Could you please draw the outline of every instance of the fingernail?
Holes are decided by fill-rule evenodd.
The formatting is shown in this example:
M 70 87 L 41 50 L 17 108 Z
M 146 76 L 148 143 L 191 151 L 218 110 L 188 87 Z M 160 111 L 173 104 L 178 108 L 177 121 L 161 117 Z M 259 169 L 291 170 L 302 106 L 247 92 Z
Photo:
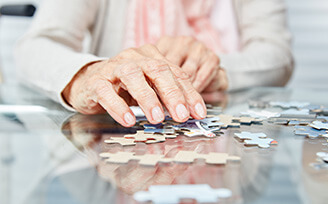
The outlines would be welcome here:
M 126 112 L 128 113 L 125 113 L 124 118 L 125 122 L 129 125 L 134 125 L 135 123 L 135 119 L 130 112 Z
M 180 120 L 181 118 L 181 120 L 184 119 L 189 116 L 189 113 L 186 108 L 183 104 L 179 104 L 176 108 L 176 112 Z
M 164 115 L 161 109 L 159 108 L 161 107 L 156 106 L 156 107 L 152 109 L 152 116 L 155 121 L 156 122 L 160 122 L 164 119 Z
M 201 104 L 202 103 L 197 103 L 195 107 L 195 108 L 197 115 L 201 117 L 201 118 L 205 118 L 206 116 L 206 112 L 204 108 Z

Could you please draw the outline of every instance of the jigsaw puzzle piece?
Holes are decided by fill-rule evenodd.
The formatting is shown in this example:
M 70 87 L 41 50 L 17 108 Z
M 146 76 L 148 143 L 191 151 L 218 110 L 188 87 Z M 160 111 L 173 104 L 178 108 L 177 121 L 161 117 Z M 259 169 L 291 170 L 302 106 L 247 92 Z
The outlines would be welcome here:
M 318 156 L 321 160 L 322 159 L 323 162 L 328 163 L 328 153 L 326 152 L 317 152 L 316 156 L 317 154 L 317 158 Z
M 239 161 L 241 159 L 238 157 L 234 156 L 230 156 L 226 153 L 218 153 L 212 152 L 208 154 L 202 154 L 192 151 L 179 151 L 173 160 L 176 162 L 187 163 L 193 163 L 195 159 L 205 159 L 205 162 L 208 164 L 226 164 L 227 160 L 235 161 Z
M 207 184 L 190 184 L 188 185 L 157 185 L 149 187 L 148 191 L 140 191 L 134 194 L 134 199 L 139 202 L 148 202 L 150 201 L 155 204 L 175 204 L 180 203 L 180 199 L 193 199 L 197 201 L 195 202 L 202 203 L 218 203 L 220 198 L 227 198 L 232 196 L 231 190 L 222 188 L 218 189 L 213 189 Z
M 127 146 L 136 145 L 136 143 L 134 139 L 129 139 L 122 137 L 112 137 L 108 140 L 103 141 L 108 144 L 119 144 L 123 146 Z
M 321 130 L 328 130 L 328 123 L 324 123 L 320 121 L 313 121 L 309 126 L 316 129 Z
M 251 125 L 253 123 L 260 123 L 264 120 L 261 119 L 249 117 L 234 117 L 233 120 L 235 122 L 237 122 L 244 125 Z
M 134 139 L 136 143 L 137 142 L 144 142 L 149 143 L 164 142 L 168 138 L 173 139 L 171 138 L 176 138 L 177 135 L 175 134 L 155 134 L 145 133 L 145 132 L 141 130 L 142 131 L 137 131 L 137 133 L 135 134 L 129 134 L 124 136 L 124 138 L 129 139 Z
M 242 132 L 240 133 L 235 133 L 238 139 L 242 140 L 246 146 L 257 146 L 261 148 L 268 148 L 272 145 L 277 143 L 278 142 L 271 138 L 267 138 L 266 134 L 262 133 L 254 133 L 246 132 Z
M 143 124 L 144 130 L 145 133 L 150 134 L 156 133 L 163 134 L 175 134 L 175 130 L 170 127 L 172 126 L 165 125 L 161 123 L 159 124 Z
M 328 122 L 328 116 L 317 116 L 317 119 L 320 119 L 326 122 Z
M 318 170 L 327 169 L 328 169 L 328 153 L 324 152 L 317 152 L 316 154 L 318 163 L 312 163 L 309 165 L 316 169 Z
M 254 118 L 267 119 L 273 117 L 279 117 L 280 115 L 280 113 L 267 111 L 266 110 L 256 111 L 252 110 L 248 110 L 244 112 L 241 112 L 241 115 L 249 116 Z
M 295 134 L 297 135 L 306 136 L 310 138 L 316 138 L 320 136 L 323 137 L 328 137 L 328 132 L 325 130 L 318 130 L 314 128 L 307 126 L 295 126 L 294 131 Z
M 235 117 L 234 117 L 230 115 L 225 115 L 221 114 L 220 116 L 219 114 L 220 122 L 224 124 L 220 125 L 222 126 L 220 127 L 225 129 L 229 127 L 240 127 L 240 123 L 236 122 L 234 122 Z
M 164 155 L 149 154 L 141 155 L 135 155 L 135 153 L 131 152 L 119 152 L 115 153 L 101 153 L 99 157 L 106 158 L 106 162 L 113 163 L 125 164 L 133 160 L 137 160 L 141 166 L 142 165 L 155 166 L 156 164 L 160 162 L 163 163 L 167 163 L 172 162 L 172 159 L 170 158 L 164 158 Z
M 310 105 L 310 103 L 308 102 L 288 101 L 290 102 L 275 101 L 271 101 L 273 102 L 269 102 L 270 106 L 275 107 L 282 107 L 280 108 L 286 109 L 295 108 L 300 109 Z
M 216 136 L 216 134 L 210 131 L 206 131 L 199 129 L 195 129 L 182 133 L 186 136 L 191 137 L 199 136 L 214 137 Z
M 290 117 L 295 116 L 305 116 L 310 115 L 310 111 L 307 109 L 299 109 L 301 110 L 293 109 L 288 109 L 283 111 L 279 114 L 283 117 L 290 116 Z

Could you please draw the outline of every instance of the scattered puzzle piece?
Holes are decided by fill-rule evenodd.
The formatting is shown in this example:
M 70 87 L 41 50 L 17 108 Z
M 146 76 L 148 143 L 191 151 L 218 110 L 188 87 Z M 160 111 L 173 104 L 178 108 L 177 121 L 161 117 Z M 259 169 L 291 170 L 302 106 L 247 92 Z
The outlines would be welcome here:
M 296 135 L 300 135 L 305 136 L 312 138 L 316 138 L 320 136 L 323 137 L 328 137 L 328 134 L 326 130 L 318 130 L 314 128 L 307 126 L 295 126 L 294 132 Z
M 241 112 L 241 115 L 244 115 L 249 116 L 255 118 L 261 118 L 265 119 L 273 117 L 279 117 L 280 115 L 280 114 L 276 112 L 272 112 L 264 110 L 258 111 L 248 110 L 244 112 Z
M 308 102 L 304 102 L 292 101 L 288 102 L 276 101 L 271 101 L 273 102 L 269 102 L 270 106 L 275 107 L 280 107 L 284 109 L 296 108 L 298 109 L 303 108 L 310 105 L 310 103 Z
M 328 123 L 324 123 L 320 121 L 313 121 L 309 126 L 319 130 L 328 130 Z
M 282 117 L 283 116 L 305 116 L 305 117 L 310 114 L 310 111 L 307 109 L 299 109 L 301 110 L 293 109 L 288 109 L 286 110 L 285 110 L 280 113 Z
M 119 144 L 123 146 L 127 146 L 136 145 L 136 143 L 134 139 L 129 139 L 122 137 L 112 137 L 108 140 L 103 141 L 108 144 Z
M 145 134 L 146 133 L 151 133 L 168 134 L 175 134 L 175 130 L 170 127 L 170 126 L 162 124 L 162 123 L 158 124 L 143 124 Z
M 216 135 L 216 134 L 210 131 L 206 131 L 199 129 L 194 129 L 192 130 L 183 132 L 183 135 L 190 137 L 201 136 L 211 137 L 215 137 Z
M 220 116 L 219 114 L 220 122 L 224 124 L 220 125 L 222 126 L 220 127 L 225 129 L 229 127 L 240 127 L 240 123 L 236 122 L 234 122 L 234 117 L 230 115 L 225 115 L 221 114 Z
M 318 156 L 321 160 L 322 159 L 323 162 L 328 163 L 328 153 L 324 152 L 317 152 L 316 156 L 317 154 L 317 158 Z
M 229 115 L 219 115 L 220 121 L 221 122 L 224 124 L 220 127 L 225 129 L 229 127 L 240 127 L 241 124 L 247 125 L 251 125 L 253 123 L 258 123 L 262 122 L 262 119 L 258 119 L 250 117 L 237 117 Z
M 190 184 L 188 185 L 160 185 L 150 186 L 148 191 L 140 191 L 134 194 L 134 199 L 139 202 L 147 202 L 151 201 L 155 204 L 175 204 L 180 203 L 180 199 L 195 199 L 199 203 L 218 203 L 220 198 L 226 198 L 231 197 L 232 193 L 229 189 L 222 188 L 218 189 L 213 189 L 207 184 Z
M 208 154 L 202 154 L 192 151 L 179 151 L 175 157 L 174 160 L 175 162 L 190 163 L 194 162 L 195 159 L 205 159 L 205 162 L 208 164 L 226 164 L 227 160 L 234 161 L 238 161 L 241 159 L 238 157 L 234 156 L 230 156 L 226 153 L 218 153 L 212 152 Z
M 124 135 L 124 138 L 129 139 L 134 139 L 136 143 L 137 142 L 147 142 L 149 140 L 154 140 L 158 142 L 164 142 L 166 139 L 166 137 L 162 135 L 156 134 L 147 134 L 143 131 L 137 131 L 137 133 L 136 134 L 132 134 Z M 175 134 L 174 136 L 176 137 Z
M 328 169 L 328 153 L 324 152 L 318 152 L 316 153 L 317 157 L 317 161 L 319 162 L 315 163 L 311 163 L 310 166 L 311 166 L 318 170 L 324 169 Z
M 124 135 L 124 137 L 111 137 L 109 140 L 105 140 L 105 143 L 112 144 L 120 144 L 123 146 L 137 145 L 135 144 L 138 142 L 142 142 L 148 144 L 149 144 L 167 141 L 165 140 L 169 138 L 169 139 L 176 138 L 177 135 L 175 134 L 148 134 L 143 131 L 137 131 L 137 133 Z
M 253 100 L 249 100 L 248 103 L 249 107 L 252 108 L 263 108 L 261 109 L 266 108 L 268 108 L 270 106 L 269 103 L 270 102 L 264 101 L 259 101 Z
M 317 116 L 317 119 L 320 119 L 326 122 L 328 122 L 328 116 Z
M 135 155 L 135 153 L 131 152 L 118 152 L 116 153 L 101 153 L 100 156 L 104 158 L 107 158 L 106 161 L 112 163 L 127 163 L 131 160 L 135 160 L 139 161 L 139 164 L 142 165 L 154 166 L 159 162 L 164 163 L 168 163 L 172 161 L 172 159 L 170 158 L 164 158 L 164 155 L 149 154 L 141 155 Z
M 217 153 L 213 152 L 208 154 L 203 154 L 197 153 L 193 151 L 179 151 L 174 158 L 164 158 L 164 155 L 147 154 L 143 155 L 135 155 L 135 153 L 131 152 L 104 153 L 100 153 L 100 157 L 109 158 L 105 161 L 113 163 L 127 163 L 131 160 L 138 160 L 140 165 L 148 165 L 155 166 L 158 162 L 162 162 L 166 163 L 170 162 L 191 163 L 196 159 L 205 159 L 206 164 L 226 164 L 227 160 L 234 161 L 238 161 L 241 159 L 236 156 L 230 156 L 226 153 Z
M 271 144 L 278 144 L 276 143 L 278 142 L 271 138 L 267 138 L 266 134 L 262 133 L 254 133 L 246 132 L 243 132 L 239 133 L 235 133 L 236 136 L 246 144 L 244 145 L 255 145 L 262 148 L 269 148 Z

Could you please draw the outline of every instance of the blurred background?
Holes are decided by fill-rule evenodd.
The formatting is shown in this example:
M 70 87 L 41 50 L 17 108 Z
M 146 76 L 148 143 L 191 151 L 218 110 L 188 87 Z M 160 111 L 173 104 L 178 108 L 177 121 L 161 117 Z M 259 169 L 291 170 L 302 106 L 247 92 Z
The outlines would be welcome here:
M 293 50 L 296 64 L 294 73 L 292 78 L 287 87 L 298 88 L 308 88 L 323 89 L 328 87 L 328 36 L 328 0 L 286 0 L 286 4 L 288 8 L 288 21 L 290 29 L 293 35 Z M 7 83 L 13 83 L 12 79 L 15 77 L 15 68 L 12 54 L 14 45 L 16 40 L 19 39 L 28 28 L 32 19 L 27 17 L 20 17 L 0 16 L 0 66 Z M 43 0 L 0 0 L 0 6 L 7 4 L 22 3 L 29 3 L 33 4 L 37 7 Z

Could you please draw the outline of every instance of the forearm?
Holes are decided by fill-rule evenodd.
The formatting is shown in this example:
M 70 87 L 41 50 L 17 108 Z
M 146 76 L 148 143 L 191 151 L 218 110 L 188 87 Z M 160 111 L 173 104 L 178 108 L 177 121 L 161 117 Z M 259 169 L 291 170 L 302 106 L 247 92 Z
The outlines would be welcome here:
M 275 46 L 269 43 L 259 42 L 255 43 L 242 52 L 233 54 L 221 55 L 221 64 L 226 70 L 228 78 L 229 84 L 229 90 L 234 90 L 241 89 L 258 86 L 282 86 L 286 85 L 292 74 L 293 70 L 293 60 L 291 52 L 278 46 Z
M 61 96 L 61 93 L 65 87 L 71 80 L 73 77 L 82 67 L 91 62 L 100 60 L 101 59 L 93 55 L 76 52 L 69 48 L 53 41 L 48 38 L 40 37 L 30 38 L 22 40 L 17 46 L 15 50 L 15 55 L 18 69 L 19 77 L 22 82 L 32 86 L 54 100 L 63 103 Z

